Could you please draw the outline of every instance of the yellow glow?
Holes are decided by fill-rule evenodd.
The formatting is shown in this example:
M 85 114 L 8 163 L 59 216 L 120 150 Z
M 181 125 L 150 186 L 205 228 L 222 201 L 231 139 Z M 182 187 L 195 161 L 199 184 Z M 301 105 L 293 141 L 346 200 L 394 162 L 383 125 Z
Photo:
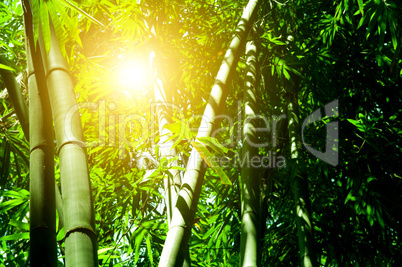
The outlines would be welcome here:
M 143 88 L 150 82 L 149 67 L 148 63 L 144 60 L 136 60 L 134 59 L 121 64 L 116 70 L 117 72 L 117 77 L 118 83 L 122 86 L 124 90 L 138 90 L 139 88 Z

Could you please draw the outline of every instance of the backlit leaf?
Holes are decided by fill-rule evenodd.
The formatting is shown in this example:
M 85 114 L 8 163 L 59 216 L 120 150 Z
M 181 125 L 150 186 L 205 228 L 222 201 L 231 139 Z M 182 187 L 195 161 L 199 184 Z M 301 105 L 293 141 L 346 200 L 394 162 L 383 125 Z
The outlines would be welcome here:
M 210 167 L 217 173 L 220 178 L 222 183 L 228 185 L 232 185 L 232 184 L 229 178 L 225 172 L 222 167 L 218 166 L 219 162 L 216 162 L 216 156 L 211 153 L 208 150 L 204 145 L 198 142 L 191 142 L 194 148 L 198 151 L 200 155 L 204 160 L 207 164 Z

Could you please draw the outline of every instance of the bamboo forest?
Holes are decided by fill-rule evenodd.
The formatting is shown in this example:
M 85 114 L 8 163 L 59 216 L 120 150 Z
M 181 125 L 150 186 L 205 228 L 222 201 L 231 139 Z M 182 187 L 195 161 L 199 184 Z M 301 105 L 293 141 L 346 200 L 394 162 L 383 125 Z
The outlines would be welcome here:
M 0 0 L 0 266 L 66 266 L 70 267 L 115 266 L 223 266 L 303 266 L 362 266 L 383 267 L 402 266 L 402 77 L 402 2 L 398 0 L 39 0 Z

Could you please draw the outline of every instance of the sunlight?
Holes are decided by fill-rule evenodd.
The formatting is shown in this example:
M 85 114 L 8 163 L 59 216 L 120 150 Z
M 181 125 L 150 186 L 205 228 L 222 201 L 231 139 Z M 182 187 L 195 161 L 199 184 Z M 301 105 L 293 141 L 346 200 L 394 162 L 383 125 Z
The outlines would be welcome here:
M 130 60 L 124 61 L 121 65 L 116 68 L 116 78 L 119 85 L 123 87 L 122 89 L 129 91 L 133 91 L 141 89 L 145 87 L 150 81 L 149 69 L 149 65 L 147 61 L 142 59 L 135 58 Z

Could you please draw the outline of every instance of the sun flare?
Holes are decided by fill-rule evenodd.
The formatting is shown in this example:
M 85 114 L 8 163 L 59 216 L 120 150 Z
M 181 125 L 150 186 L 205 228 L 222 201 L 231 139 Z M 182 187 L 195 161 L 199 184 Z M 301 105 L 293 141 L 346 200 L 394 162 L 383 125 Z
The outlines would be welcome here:
M 118 83 L 126 90 L 137 90 L 145 87 L 150 80 L 149 70 L 149 66 L 145 60 L 136 59 L 132 59 L 121 64 L 116 70 Z

